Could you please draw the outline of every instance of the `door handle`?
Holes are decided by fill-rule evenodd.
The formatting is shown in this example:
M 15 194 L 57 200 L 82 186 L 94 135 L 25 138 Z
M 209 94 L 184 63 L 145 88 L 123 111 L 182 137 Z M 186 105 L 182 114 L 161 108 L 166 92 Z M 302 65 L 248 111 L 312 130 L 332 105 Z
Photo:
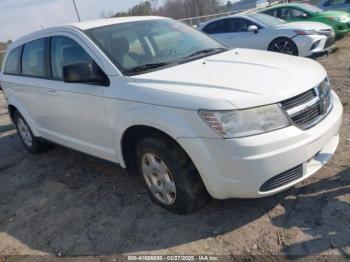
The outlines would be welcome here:
M 49 90 L 48 93 L 50 95 L 57 96 L 59 93 L 55 90 Z

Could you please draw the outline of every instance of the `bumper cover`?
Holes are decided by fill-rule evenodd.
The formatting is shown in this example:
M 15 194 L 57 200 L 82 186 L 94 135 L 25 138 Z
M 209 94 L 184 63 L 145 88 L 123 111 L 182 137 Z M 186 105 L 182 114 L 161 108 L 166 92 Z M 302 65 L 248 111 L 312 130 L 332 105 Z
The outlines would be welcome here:
M 341 124 L 342 114 L 342 106 L 336 94 L 332 92 L 334 103 L 333 109 L 328 116 L 315 126 L 305 131 L 293 126 L 272 132 L 250 137 L 235 139 L 184 138 L 179 138 L 178 141 L 192 159 L 200 174 L 207 189 L 211 196 L 218 199 L 235 198 L 255 198 L 262 197 L 274 194 L 284 190 L 290 187 L 312 175 L 328 161 L 334 153 L 337 147 L 339 140 L 338 132 Z M 260 192 L 260 188 L 266 181 L 275 176 L 301 164 L 303 165 L 303 176 L 300 178 L 273 190 L 265 192 Z

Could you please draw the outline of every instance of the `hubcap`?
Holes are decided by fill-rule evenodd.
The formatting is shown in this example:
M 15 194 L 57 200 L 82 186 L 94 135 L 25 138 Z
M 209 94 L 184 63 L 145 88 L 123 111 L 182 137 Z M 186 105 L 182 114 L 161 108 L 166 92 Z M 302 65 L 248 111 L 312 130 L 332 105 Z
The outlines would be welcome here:
M 273 44 L 273 49 L 272 51 L 288 54 L 293 54 L 293 49 L 288 41 L 284 40 L 285 41 L 279 41 Z
M 18 126 L 18 130 L 21 137 L 26 146 L 31 147 L 32 145 L 32 137 L 29 128 L 22 118 L 18 118 L 17 124 Z
M 162 203 L 166 205 L 170 205 L 174 203 L 176 198 L 176 188 L 174 180 L 172 175 L 167 165 L 163 162 L 161 158 L 152 153 L 147 153 L 142 156 L 141 163 L 142 173 L 147 185 L 151 192 L 153 196 L 157 199 Z

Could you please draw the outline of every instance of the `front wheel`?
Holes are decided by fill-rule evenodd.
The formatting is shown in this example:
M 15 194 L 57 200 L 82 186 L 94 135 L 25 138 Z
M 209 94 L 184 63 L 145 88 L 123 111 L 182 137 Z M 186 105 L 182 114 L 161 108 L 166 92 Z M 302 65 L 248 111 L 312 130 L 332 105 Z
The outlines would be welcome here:
M 290 39 L 285 37 L 280 37 L 282 38 L 278 38 L 272 41 L 268 48 L 268 51 L 276 52 L 281 53 L 297 56 L 298 56 L 298 49 L 295 43 Z
M 181 214 L 189 213 L 200 207 L 206 203 L 209 196 L 202 181 L 200 176 L 191 160 L 178 144 L 171 140 L 161 135 L 155 135 L 151 137 L 145 138 L 139 142 L 136 155 L 138 168 L 138 171 L 144 179 L 151 198 L 154 202 L 166 209 L 174 213 Z

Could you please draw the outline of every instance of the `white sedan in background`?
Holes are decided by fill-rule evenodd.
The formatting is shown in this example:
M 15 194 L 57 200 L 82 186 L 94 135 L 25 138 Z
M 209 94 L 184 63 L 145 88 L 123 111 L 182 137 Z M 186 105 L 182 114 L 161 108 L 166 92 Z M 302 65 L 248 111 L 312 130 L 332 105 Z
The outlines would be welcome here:
M 329 26 L 322 23 L 314 22 L 296 22 L 288 23 L 283 20 L 263 14 L 255 13 L 245 13 L 221 18 L 213 20 L 200 24 L 198 29 L 208 34 L 228 47 L 233 48 L 246 48 L 266 50 L 298 56 L 311 56 L 317 54 L 326 52 L 334 48 L 335 44 L 335 35 L 333 29 Z

